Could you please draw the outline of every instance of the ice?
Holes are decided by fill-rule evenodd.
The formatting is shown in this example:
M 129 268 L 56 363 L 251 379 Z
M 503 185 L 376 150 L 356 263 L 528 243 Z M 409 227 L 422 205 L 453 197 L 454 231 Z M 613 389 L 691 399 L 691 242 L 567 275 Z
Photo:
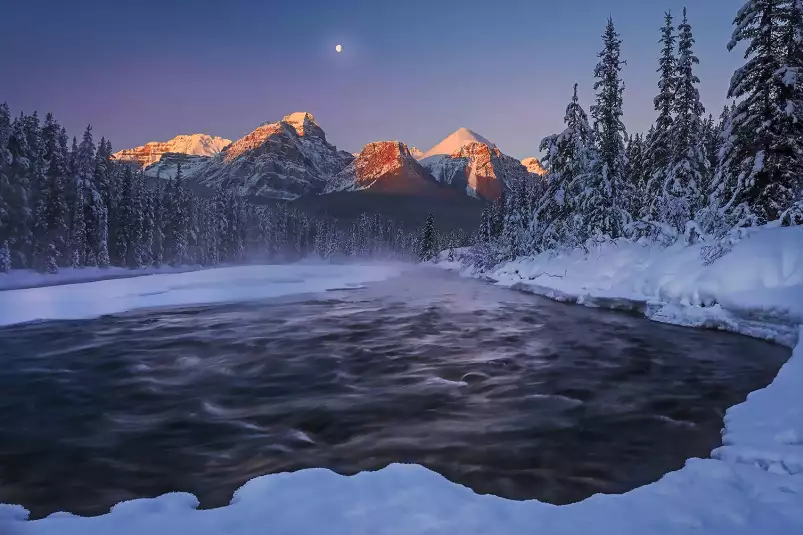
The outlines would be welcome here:
M 403 269 L 400 264 L 344 265 L 310 264 L 292 264 L 288 265 L 265 265 L 224 268 L 182 273 L 156 275 L 56 286 L 0 291 L 0 326 L 42 319 L 84 319 L 141 308 L 243 301 L 353 287 L 362 283 L 382 280 L 395 276 Z

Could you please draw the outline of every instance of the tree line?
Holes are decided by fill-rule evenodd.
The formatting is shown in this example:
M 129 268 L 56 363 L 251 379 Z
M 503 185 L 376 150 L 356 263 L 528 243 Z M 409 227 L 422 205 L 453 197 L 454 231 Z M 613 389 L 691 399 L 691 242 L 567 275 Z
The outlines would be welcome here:
M 11 118 L 7 103 L 0 106 L 0 273 L 15 269 L 34 269 L 52 274 L 63 268 L 122 266 L 132 268 L 191 265 L 204 266 L 262 261 L 289 261 L 312 255 L 327 258 L 342 256 L 420 257 L 423 230 L 409 229 L 377 214 L 363 214 L 350 222 L 340 222 L 326 216 L 311 216 L 294 208 L 291 202 L 262 207 L 248 202 L 229 191 L 218 190 L 209 195 L 198 195 L 190 189 L 179 167 L 175 176 L 168 180 L 146 177 L 143 171 L 112 159 L 112 145 L 104 137 L 95 145 L 91 126 L 87 127 L 79 143 L 74 137 L 70 145 L 66 131 L 49 113 L 41 124 L 37 113 Z M 433 248 L 443 240 L 458 241 L 464 238 L 428 233 Z
M 646 134 L 628 134 L 622 119 L 624 85 L 621 74 L 625 63 L 621 56 L 622 40 L 610 18 L 603 33 L 603 47 L 594 71 L 595 100 L 591 108 L 591 120 L 579 101 L 576 84 L 565 114 L 565 130 L 545 138 L 540 145 L 548 174 L 543 184 L 519 188 L 484 211 L 476 261 L 487 264 L 555 248 L 585 246 L 591 241 L 644 237 L 665 242 L 722 239 L 731 229 L 775 222 L 785 225 L 803 225 L 803 5 L 797 0 L 747 0 L 734 19 L 735 28 L 727 49 L 743 46 L 746 63 L 733 74 L 727 98 L 733 102 L 715 118 L 701 103 L 692 28 L 685 9 L 677 26 L 672 13 L 666 12 L 660 32 L 661 49 L 658 64 L 658 90 L 653 105 L 658 117 Z

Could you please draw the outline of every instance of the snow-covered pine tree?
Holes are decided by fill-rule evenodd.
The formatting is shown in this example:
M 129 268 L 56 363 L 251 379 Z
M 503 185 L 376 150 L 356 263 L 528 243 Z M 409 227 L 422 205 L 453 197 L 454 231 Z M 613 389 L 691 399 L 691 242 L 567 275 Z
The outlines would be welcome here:
M 434 215 L 430 212 L 427 217 L 424 225 L 420 230 L 418 242 L 418 259 L 421 261 L 427 261 L 432 259 L 437 254 L 436 247 L 436 231 L 434 225 Z
M 580 192 L 579 187 L 587 178 L 595 157 L 593 147 L 593 133 L 589 124 L 587 114 L 580 104 L 577 91 L 578 85 L 574 84 L 572 99 L 566 109 L 564 120 L 566 128 L 562 133 L 549 136 L 541 141 L 540 150 L 547 152 L 542 162 L 548 170 L 546 190 L 532 218 L 530 230 L 536 249 L 542 250 L 565 246 L 577 246 L 587 238 L 581 227 L 581 216 L 575 208 L 575 200 Z
M 663 188 L 669 174 L 673 154 L 671 132 L 674 122 L 674 106 L 677 77 L 677 60 L 675 54 L 675 45 L 677 41 L 671 12 L 666 12 L 664 25 L 661 30 L 661 37 L 660 42 L 662 46 L 658 69 L 659 77 L 658 86 L 659 92 L 654 101 L 654 108 L 658 113 L 658 117 L 654 126 L 647 138 L 648 149 L 649 173 L 646 196 L 647 210 L 642 213 L 641 217 L 648 220 L 657 220 L 659 216 L 659 209 L 663 193 Z
M 170 222 L 168 232 L 170 246 L 170 256 L 168 261 L 171 265 L 176 266 L 184 265 L 189 261 L 188 254 L 188 234 L 189 228 L 187 198 L 187 194 L 184 182 L 180 161 L 177 166 L 176 176 L 172 181 L 168 196 L 170 200 L 168 213 Z
M 4 240 L 0 246 L 0 273 L 8 273 L 11 268 L 11 258 L 8 240 Z
M 45 187 L 42 193 L 44 210 L 41 216 L 43 220 L 41 224 L 44 231 L 42 252 L 44 256 L 40 265 L 48 272 L 53 273 L 58 271 L 59 258 L 65 255 L 67 246 L 67 224 L 68 208 L 66 196 L 66 186 L 70 172 L 68 164 L 67 143 L 66 131 L 56 122 L 52 114 L 47 113 L 42 131 L 44 156 L 46 162 L 45 181 Z
M 694 73 L 694 65 L 699 64 L 699 60 L 693 53 L 694 40 L 691 26 L 688 21 L 686 8 L 684 8 L 682 21 L 678 28 L 678 51 L 674 106 L 675 118 L 670 130 L 672 143 L 671 168 L 662 192 L 663 203 L 660 207 L 660 219 L 673 227 L 679 233 L 683 232 L 687 224 L 704 204 L 703 185 L 706 181 L 707 167 L 702 138 L 702 116 L 705 110 L 701 102 L 698 87 L 699 79 Z
M 595 122 L 594 127 L 597 146 L 597 156 L 592 170 L 580 191 L 580 205 L 589 235 L 604 239 L 614 239 L 623 235 L 630 218 L 624 207 L 627 190 L 624 174 L 626 163 L 625 146 L 626 130 L 622 120 L 622 111 L 624 86 L 620 73 L 625 62 L 621 58 L 621 41 L 614 25 L 613 20 L 609 18 L 603 37 L 604 46 L 599 55 L 600 61 L 595 68 L 594 75 L 597 80 L 594 85 L 596 100 L 591 109 Z
M 649 172 L 647 154 L 647 148 L 643 136 L 640 134 L 631 135 L 627 147 L 627 165 L 625 173 L 627 182 L 630 184 L 630 190 L 631 194 L 629 199 L 627 208 L 634 218 L 641 218 L 646 212 L 650 205 L 647 196 L 647 187 Z
M 11 124 L 10 111 L 6 102 L 0 105 L 0 243 L 6 242 L 10 236 L 10 224 L 9 220 L 11 216 L 10 198 L 8 196 L 10 192 L 10 184 L 8 176 L 8 168 L 12 161 L 12 157 L 8 147 L 8 142 L 11 135 Z
M 85 189 L 80 181 L 74 180 L 74 191 L 72 197 L 73 201 L 71 221 L 70 240 L 70 267 L 77 268 L 82 267 L 86 265 L 86 256 L 88 249 L 85 220 L 85 202 L 84 193 Z
M 754 225 L 777 219 L 798 197 L 802 170 L 803 124 L 794 118 L 803 105 L 800 94 L 800 59 L 802 52 L 800 0 L 748 0 L 738 12 L 734 20 L 735 29 L 728 47 L 730 51 L 741 43 L 747 44 L 744 57 L 748 62 L 736 71 L 731 80 L 728 97 L 738 100 L 730 124 L 730 134 L 727 139 L 713 189 L 720 207 L 731 223 L 738 226 Z
M 117 264 L 126 266 L 132 268 L 139 267 L 133 264 L 133 257 L 135 253 L 132 250 L 132 233 L 134 225 L 133 186 L 133 173 L 130 166 L 125 165 L 121 173 L 121 180 L 120 205 L 116 215 L 117 215 L 114 250 Z
M 3 233 L 0 237 L 3 241 L 8 240 L 9 244 L 12 268 L 23 268 L 30 267 L 30 246 L 32 242 L 32 208 L 30 204 L 32 196 L 30 180 L 33 164 L 31 160 L 31 149 L 28 145 L 28 137 L 26 133 L 27 118 L 23 115 L 13 121 L 7 144 L 7 149 L 10 156 L 10 163 L 6 169 L 5 188 L 0 194 L 8 206 L 8 212 L 2 225 Z

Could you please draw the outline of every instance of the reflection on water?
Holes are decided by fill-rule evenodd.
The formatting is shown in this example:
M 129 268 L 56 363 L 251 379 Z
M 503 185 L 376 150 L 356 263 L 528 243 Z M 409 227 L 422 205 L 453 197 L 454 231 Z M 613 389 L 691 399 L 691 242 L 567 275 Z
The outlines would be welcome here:
M 346 475 L 396 462 L 419 463 L 481 493 L 559 503 L 577 501 L 597 492 L 622 492 L 654 480 L 718 446 L 723 411 L 770 381 L 789 353 L 784 348 L 728 334 L 676 328 L 625 315 L 556 303 L 423 268 L 365 289 L 260 302 L 140 311 L 92 320 L 39 322 L 0 329 L 0 502 L 23 504 L 37 517 L 59 510 L 100 515 L 118 501 L 179 490 L 195 493 L 205 508 L 227 504 L 236 488 L 257 475 L 325 466 Z

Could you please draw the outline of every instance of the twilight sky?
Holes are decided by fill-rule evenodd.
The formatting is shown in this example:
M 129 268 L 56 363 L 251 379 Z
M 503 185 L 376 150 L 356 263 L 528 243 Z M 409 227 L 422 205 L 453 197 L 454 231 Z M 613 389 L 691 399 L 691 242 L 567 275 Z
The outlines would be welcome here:
M 679 15 L 685 3 L 697 42 L 702 100 L 710 112 L 719 115 L 732 71 L 742 63 L 741 52 L 726 52 L 732 19 L 743 0 L 408 0 L 404 2 L 372 0 L 130 0 L 0 0 L 0 101 L 7 100 L 13 112 L 50 111 L 74 135 L 90 122 L 97 138 L 105 134 L 117 149 L 200 131 L 236 140 L 264 121 L 274 121 L 293 111 L 312 111 L 330 141 L 349 151 L 359 151 L 366 142 L 396 138 L 426 150 L 452 131 L 465 125 L 497 143 L 504 152 L 520 158 L 536 154 L 540 138 L 560 129 L 573 82 L 580 82 L 582 104 L 587 110 L 592 101 L 592 75 L 606 19 L 611 14 L 624 41 L 625 121 L 631 132 L 645 131 L 654 118 L 652 99 L 656 91 L 659 29 L 666 8 Z M 338 42 L 344 46 L 342 54 L 334 52 Z

